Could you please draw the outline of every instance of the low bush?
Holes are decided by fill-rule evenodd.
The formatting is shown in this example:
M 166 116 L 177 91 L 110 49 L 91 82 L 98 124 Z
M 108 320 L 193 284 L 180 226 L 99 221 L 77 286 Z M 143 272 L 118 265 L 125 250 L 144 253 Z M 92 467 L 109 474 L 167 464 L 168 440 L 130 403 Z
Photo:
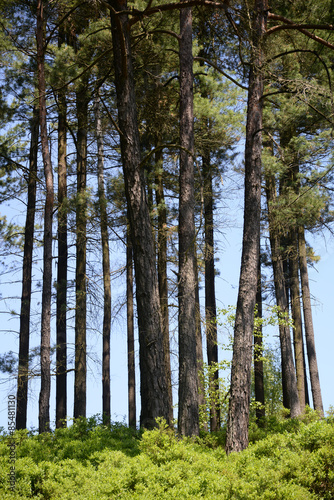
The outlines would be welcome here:
M 0 435 L 0 499 L 50 499 L 79 500 L 136 499 L 154 500 L 175 499 L 270 499 L 291 500 L 334 499 L 334 419 L 320 420 L 313 417 L 267 423 L 267 430 L 250 430 L 255 438 L 246 451 L 226 456 L 223 444 L 224 432 L 211 436 L 204 434 L 195 439 L 188 438 L 180 439 L 161 421 L 155 430 L 141 432 L 132 430 L 121 424 L 106 426 L 99 422 L 80 420 L 74 422 L 70 427 L 39 436 L 20 431 L 15 434 L 16 450 L 16 488 L 14 492 L 10 491 L 8 476 L 9 465 L 8 436 Z

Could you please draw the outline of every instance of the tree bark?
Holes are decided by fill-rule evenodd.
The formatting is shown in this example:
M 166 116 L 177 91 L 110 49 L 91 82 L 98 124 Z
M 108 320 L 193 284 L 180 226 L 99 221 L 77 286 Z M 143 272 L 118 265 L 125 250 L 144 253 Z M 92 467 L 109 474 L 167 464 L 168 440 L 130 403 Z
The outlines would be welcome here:
M 297 387 L 300 404 L 300 409 L 302 413 L 305 409 L 306 399 L 306 389 L 305 366 L 303 342 L 302 321 L 300 303 L 299 274 L 298 276 L 298 236 L 294 229 L 290 233 L 290 250 L 288 259 L 291 303 L 291 309 L 294 328 L 293 333 L 293 337 L 295 357 L 295 362 L 297 382 Z
M 256 408 L 256 421 L 259 426 L 264 426 L 265 410 L 264 378 L 263 363 L 263 340 L 262 323 L 256 328 L 254 330 L 254 374 L 255 396 L 255 402 L 260 404 Z M 259 258 L 258 271 L 258 280 L 256 297 L 257 311 L 257 317 L 261 320 L 263 316 L 262 297 L 261 263 Z
M 25 429 L 27 421 L 28 386 L 29 370 L 29 350 L 30 328 L 31 293 L 32 285 L 32 272 L 33 250 L 34 227 L 36 204 L 37 162 L 39 131 L 39 110 L 38 106 L 34 106 L 31 124 L 31 134 L 29 158 L 28 193 L 27 210 L 25 227 L 23 265 L 22 276 L 22 289 L 20 319 L 19 350 L 18 380 L 17 389 L 16 429 Z
M 67 162 L 66 158 L 67 152 L 66 124 L 67 114 L 67 110 L 66 95 L 64 90 L 60 90 L 58 94 L 58 255 L 57 278 L 57 300 L 56 323 L 57 337 L 56 360 L 56 427 L 66 427 L 67 405 L 67 323 L 66 319 L 67 305 L 67 262 L 68 256 L 67 233 Z M 64 41 L 64 34 L 63 29 L 59 26 L 59 47 Z
M 129 427 L 136 428 L 136 388 L 135 365 L 135 353 L 134 330 L 134 305 L 133 282 L 133 268 L 132 249 L 132 245 L 129 224 L 127 224 L 126 270 L 127 274 L 127 286 L 126 290 L 127 298 L 127 341 L 128 375 L 128 415 Z
M 300 226 L 298 235 L 299 239 L 299 262 L 301 282 L 304 319 L 307 354 L 310 374 L 312 396 L 314 409 L 318 411 L 320 416 L 323 417 L 324 413 L 319 375 L 317 362 L 313 324 L 311 303 L 306 255 L 306 244 L 305 240 L 304 227 Z
M 141 417 L 140 421 L 142 427 L 154 427 L 156 417 L 163 417 L 168 421 L 170 409 L 168 395 L 168 388 L 164 366 L 164 354 L 162 326 L 157 274 L 155 266 L 155 252 L 145 187 L 145 180 L 141 166 L 140 147 L 131 51 L 129 18 L 127 14 L 116 14 L 126 8 L 126 2 L 117 0 L 110 0 L 111 12 L 115 78 L 122 161 L 134 256 L 140 354 L 141 392 Z
M 218 363 L 217 315 L 216 310 L 215 283 L 214 248 L 213 208 L 213 196 L 212 175 L 210 163 L 210 153 L 206 153 L 202 158 L 204 183 L 204 222 L 205 244 L 205 306 L 206 328 L 207 352 L 209 366 Z M 217 414 L 217 409 L 214 403 L 210 409 L 210 428 L 211 432 L 217 431 L 219 424 L 219 418 Z M 209 391 L 216 393 L 218 386 L 218 381 L 219 373 L 216 369 L 210 381 Z
M 156 194 L 156 200 L 158 215 L 158 228 L 157 251 L 157 258 L 158 280 L 159 292 L 162 320 L 163 337 L 164 343 L 165 366 L 168 389 L 168 393 L 170 412 L 168 422 L 171 426 L 173 419 L 173 403 L 172 392 L 171 371 L 170 350 L 169 327 L 168 291 L 167 268 L 167 210 L 164 197 L 163 176 L 163 157 L 162 148 L 158 148 L 155 157 L 155 172 Z
M 102 352 L 102 411 L 104 422 L 110 424 L 111 410 L 110 370 L 110 345 L 111 323 L 111 292 L 110 269 L 109 240 L 108 229 L 107 202 L 105 194 L 104 171 L 104 157 L 103 134 L 100 111 L 100 99 L 97 93 L 95 101 L 96 136 L 98 148 L 98 193 L 100 217 L 100 224 L 102 248 L 102 261 L 103 277 L 104 303 L 103 326 L 102 341 L 103 345 Z
M 266 192 L 268 209 L 269 227 L 269 233 L 271 249 L 271 254 L 274 276 L 275 292 L 277 305 L 281 313 L 288 314 L 288 305 L 282 259 L 280 241 L 276 231 L 273 228 L 272 206 L 274 206 L 276 199 L 276 194 L 275 179 L 270 173 L 266 173 Z M 290 330 L 289 326 L 280 321 L 279 327 L 281 351 L 282 373 L 283 405 L 290 410 L 290 417 L 297 417 L 300 413 L 300 404 L 298 395 L 296 375 L 293 360 L 293 356 Z
M 44 44 L 44 8 L 42 0 L 38 0 L 37 5 L 37 28 L 36 32 L 37 50 L 38 78 L 41 141 L 46 189 L 46 193 L 44 213 L 43 268 L 42 313 L 41 322 L 41 388 L 39 398 L 39 433 L 50 430 L 50 389 L 51 385 L 50 368 L 50 346 L 51 324 L 51 300 L 52 278 L 52 222 L 54 198 L 53 173 L 51 159 L 49 150 L 47 130 L 46 97 L 44 58 L 45 49 Z
M 262 114 L 263 79 L 262 71 L 263 53 L 263 37 L 266 27 L 268 5 L 266 0 L 255 0 L 255 14 L 253 30 L 253 41 L 252 56 L 249 81 L 246 134 L 245 159 L 245 182 L 244 221 L 242 255 L 238 297 L 235 323 L 230 396 L 227 429 L 226 453 L 244 450 L 248 445 L 248 432 L 250 397 L 252 346 L 257 283 L 260 238 L 261 186 Z
M 192 44 L 192 12 L 190 7 L 180 10 L 180 28 L 179 51 L 180 75 L 180 147 L 179 206 L 179 318 L 178 322 L 179 334 L 179 392 L 178 415 L 178 430 L 181 435 L 199 435 L 198 381 L 196 350 L 196 310 L 195 291 L 196 287 L 195 272 L 195 233 L 194 210 L 195 205 L 194 188 L 194 162 L 193 158 L 194 146 L 193 101 L 193 67 Z
M 87 377 L 86 346 L 87 346 L 86 333 L 86 318 L 87 288 L 86 271 L 87 237 L 86 233 L 87 217 L 86 185 L 87 169 L 87 138 L 88 116 L 88 104 L 89 100 L 87 94 L 88 75 L 85 75 L 79 89 L 76 94 L 77 126 L 77 195 L 76 218 L 76 298 L 75 325 L 75 371 L 74 394 L 74 419 L 81 416 L 86 417 Z

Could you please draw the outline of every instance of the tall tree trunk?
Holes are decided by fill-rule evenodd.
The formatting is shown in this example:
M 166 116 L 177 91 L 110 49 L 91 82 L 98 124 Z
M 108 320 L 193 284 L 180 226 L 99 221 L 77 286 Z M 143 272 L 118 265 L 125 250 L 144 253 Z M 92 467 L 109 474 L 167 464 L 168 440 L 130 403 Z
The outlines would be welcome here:
M 107 202 L 105 194 L 104 173 L 104 158 L 103 133 L 100 112 L 100 101 L 98 93 L 95 99 L 96 136 L 98 147 L 98 193 L 100 216 L 100 223 L 102 247 L 103 288 L 104 292 L 104 308 L 102 341 L 103 339 L 102 358 L 102 413 L 106 423 L 110 424 L 111 410 L 110 372 L 110 345 L 111 323 L 111 293 L 110 270 L 109 239 L 108 231 Z
M 41 320 L 41 387 L 39 399 L 39 433 L 50 430 L 50 390 L 51 386 L 50 367 L 50 345 L 51 323 L 51 301 L 52 279 L 52 221 L 54 198 L 53 173 L 48 141 L 46 111 L 46 90 L 45 79 L 44 56 L 45 47 L 44 44 L 44 17 L 43 0 L 38 0 L 37 5 L 37 28 L 36 32 L 37 48 L 38 80 L 40 124 L 42 153 L 46 186 L 46 193 L 44 215 L 43 265 L 42 315 Z
M 158 279 L 160 302 L 162 318 L 163 339 L 164 343 L 165 367 L 168 389 L 168 393 L 170 412 L 168 422 L 172 425 L 173 417 L 173 405 L 172 392 L 171 371 L 170 350 L 169 327 L 168 291 L 167 268 L 167 212 L 164 195 L 163 180 L 163 157 L 162 148 L 158 148 L 155 157 L 155 173 L 156 195 L 156 202 L 158 209 L 158 244 L 157 257 Z
M 192 12 L 190 7 L 180 10 L 180 28 L 179 51 L 180 75 L 180 142 L 181 148 L 180 157 L 179 196 L 179 318 L 178 322 L 179 336 L 179 392 L 178 415 L 178 430 L 181 435 L 199 435 L 198 381 L 196 350 L 196 312 L 195 291 L 196 287 L 195 272 L 195 233 L 194 210 L 195 205 L 194 188 L 194 161 L 193 157 L 194 145 L 193 100 L 193 67 L 192 44 Z
M 86 313 L 87 291 L 86 269 L 87 237 L 86 233 L 87 217 L 86 182 L 87 170 L 87 138 L 88 116 L 88 103 L 89 101 L 87 93 L 88 76 L 85 76 L 76 95 L 77 125 L 77 195 L 76 218 L 76 299 L 75 324 L 75 372 L 74 395 L 74 419 L 81 416 L 86 417 L 87 378 L 86 349 L 87 342 L 86 337 Z
M 197 362 L 198 384 L 198 400 L 199 407 L 205 408 L 206 404 L 205 394 L 204 373 L 203 345 L 202 339 L 201 322 L 200 300 L 199 293 L 198 263 L 197 258 L 197 250 L 195 250 L 195 275 L 196 285 L 195 292 L 196 314 L 196 358 Z M 207 423 L 205 421 L 204 426 L 204 430 L 207 431 L 208 429 Z
M 135 353 L 134 330 L 134 305 L 133 282 L 133 269 L 132 246 L 129 223 L 127 225 L 127 236 L 126 241 L 127 245 L 126 250 L 126 265 L 127 285 L 126 289 L 127 301 L 127 345 L 128 379 L 128 415 L 129 427 L 136 428 L 136 388 L 135 365 Z
M 266 192 L 268 209 L 269 225 L 269 233 L 271 249 L 271 254 L 274 276 L 276 301 L 281 313 L 288 314 L 288 305 L 282 259 L 280 241 L 276 231 L 273 229 L 272 208 L 275 204 L 276 200 L 276 194 L 275 179 L 270 173 L 266 173 Z M 279 326 L 281 351 L 282 373 L 283 399 L 283 405 L 290 410 L 290 417 L 297 417 L 300 413 L 300 404 L 298 395 L 296 375 L 293 360 L 293 356 L 290 330 L 289 326 L 280 321 Z
M 210 161 L 210 153 L 208 152 L 202 156 L 204 184 L 204 221 L 205 243 L 205 306 L 206 328 L 207 352 L 209 366 L 218 363 L 217 315 L 216 310 L 215 283 L 214 248 L 213 208 L 213 196 L 212 175 Z M 210 409 L 210 428 L 211 432 L 215 432 L 219 426 L 219 419 L 217 413 L 217 409 L 214 403 Z M 218 381 L 219 373 L 216 369 L 210 381 L 210 386 L 209 391 L 217 392 L 218 386 Z
M 116 0 L 109 0 L 112 10 L 111 16 L 117 102 L 122 161 L 133 248 L 135 269 L 140 355 L 141 391 L 141 427 L 151 427 L 155 425 L 155 419 L 160 416 L 168 420 L 170 412 L 168 393 L 168 387 L 164 365 L 164 351 L 161 315 L 157 274 L 155 264 L 155 258 L 154 245 L 145 188 L 145 179 L 141 166 L 139 134 L 138 127 L 132 62 L 129 19 L 127 14 L 116 14 L 126 8 L 126 2 Z
M 67 303 L 67 260 L 68 256 L 67 233 L 67 162 L 66 158 L 67 152 L 66 124 L 67 114 L 66 94 L 64 90 L 60 90 L 58 94 L 58 256 L 57 279 L 57 300 L 56 323 L 57 337 L 56 360 L 56 428 L 66 426 L 67 406 L 67 323 L 66 319 Z M 64 33 L 61 27 L 59 29 L 59 47 L 64 41 Z
M 27 209 L 24 240 L 24 249 L 22 279 L 22 289 L 20 319 L 19 350 L 18 380 L 17 389 L 16 429 L 25 429 L 27 420 L 28 384 L 29 362 L 30 313 L 31 305 L 32 273 L 33 249 L 34 226 L 36 203 L 37 163 L 38 144 L 39 134 L 39 110 L 38 106 L 34 106 L 31 124 L 31 134 L 29 160 L 28 193 Z
M 261 324 L 254 329 L 254 370 L 255 400 L 257 404 L 258 402 L 260 406 L 256 406 L 256 421 L 259 426 L 264 426 L 265 408 L 264 382 L 263 359 L 263 343 L 262 324 Z M 257 311 L 257 317 L 261 320 L 263 316 L 262 297 L 261 263 L 259 258 L 258 269 L 258 280 L 256 297 Z
M 289 264 L 289 274 L 291 302 L 291 309 L 294 328 L 293 335 L 295 358 L 295 362 L 297 381 L 297 387 L 301 412 L 305 411 L 306 397 L 306 388 L 304 351 L 303 344 L 302 319 L 301 315 L 300 300 L 299 278 L 298 271 L 298 235 L 293 229 L 290 233 L 289 244 L 290 249 L 288 262 Z
M 301 282 L 304 319 L 306 343 L 307 352 L 310 375 L 312 396 L 313 400 L 314 409 L 319 412 L 320 416 L 324 416 L 322 397 L 319 376 L 316 353 L 314 334 L 312 315 L 311 303 L 306 255 L 306 245 L 305 240 L 304 227 L 300 226 L 298 235 L 299 239 L 299 262 Z
M 227 429 L 226 453 L 244 450 L 248 445 L 248 432 L 250 397 L 253 329 L 254 325 L 254 313 L 256 298 L 260 235 L 261 195 L 262 106 L 263 84 L 262 66 L 263 58 L 263 37 L 266 27 L 268 5 L 266 0 L 255 0 L 252 58 L 249 79 L 245 156 L 245 191 L 243 240 L 241 268 L 234 334 L 233 354 L 231 376 L 231 385 Z

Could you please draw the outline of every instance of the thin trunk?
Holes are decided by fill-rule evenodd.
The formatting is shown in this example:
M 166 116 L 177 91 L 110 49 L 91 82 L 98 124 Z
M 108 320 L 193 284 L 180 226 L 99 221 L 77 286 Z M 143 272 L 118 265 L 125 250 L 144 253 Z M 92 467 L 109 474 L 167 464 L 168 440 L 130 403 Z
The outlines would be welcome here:
M 306 382 L 304 369 L 305 365 L 303 343 L 302 320 L 300 302 L 299 277 L 298 272 L 298 237 L 296 231 L 291 231 L 289 241 L 290 239 L 289 266 L 289 281 L 290 285 L 291 307 L 292 316 L 294 328 L 293 331 L 293 335 L 295 358 L 295 362 L 297 381 L 297 388 L 299 397 L 301 413 L 305 410 L 305 395 L 306 391 L 305 388 Z
M 170 412 L 168 422 L 172 425 L 173 417 L 173 405 L 172 392 L 171 373 L 170 350 L 169 327 L 168 289 L 167 270 L 167 212 L 164 195 L 163 180 L 163 156 L 162 149 L 157 149 L 155 157 L 155 173 L 156 195 L 156 202 L 158 209 L 158 253 L 157 260 L 159 293 L 162 318 L 163 339 L 164 343 L 165 366 L 168 389 L 168 393 Z
M 136 428 L 136 391 L 135 368 L 135 354 L 134 331 L 134 305 L 133 282 L 133 270 L 132 247 L 130 231 L 129 225 L 127 225 L 127 235 L 126 262 L 127 284 L 126 292 L 127 296 L 127 346 L 128 368 L 128 415 L 129 427 Z
M 257 284 L 260 237 L 261 189 L 262 113 L 263 80 L 262 69 L 263 55 L 262 39 L 266 29 L 267 13 L 268 8 L 266 0 L 255 0 L 253 49 L 249 80 L 245 156 L 245 176 L 244 221 L 242 255 L 239 289 L 235 323 L 230 395 L 228 416 L 226 449 L 227 453 L 244 450 L 248 445 L 248 433 L 252 354 L 252 345 Z
M 33 114 L 31 122 L 31 134 L 29 160 L 28 195 L 24 242 L 23 270 L 22 271 L 22 290 L 20 320 L 19 355 L 17 395 L 17 402 L 16 425 L 16 429 L 25 429 L 27 421 L 28 385 L 29 361 L 30 314 L 31 302 L 32 276 L 33 247 L 34 227 L 36 204 L 37 163 L 39 131 L 39 109 L 36 105 L 33 110 Z
M 87 84 L 88 82 L 86 77 L 76 95 L 77 123 L 77 196 L 76 219 L 76 298 L 75 325 L 75 371 L 74 394 L 74 418 L 85 417 L 86 413 L 87 366 L 86 361 L 86 308 L 87 296 L 86 269 L 87 237 L 86 233 L 87 215 L 86 187 L 87 147 L 88 107 Z
M 192 44 L 192 12 L 190 7 L 180 10 L 180 28 L 179 51 L 180 73 L 180 143 L 181 147 L 180 154 L 179 201 L 179 318 L 178 322 L 179 334 L 179 394 L 178 417 L 178 430 L 181 435 L 199 435 L 198 381 L 196 350 L 196 310 L 195 291 L 196 287 L 195 272 L 195 233 L 194 210 L 195 205 L 194 188 L 194 162 L 193 158 L 194 144 L 193 99 L 193 67 Z
M 212 175 L 210 161 L 210 154 L 206 153 L 202 158 L 203 166 L 204 188 L 204 221 L 205 243 L 205 306 L 206 328 L 207 352 L 209 366 L 218 363 L 217 315 L 216 310 L 215 283 L 214 246 L 213 209 L 213 196 Z M 217 409 L 214 403 L 210 409 L 210 428 L 211 432 L 215 432 L 219 427 L 219 417 L 217 414 Z M 217 394 L 219 373 L 216 369 L 210 381 L 210 386 L 209 390 Z
M 263 343 L 262 324 L 260 323 L 258 327 L 254 329 L 254 369 L 255 401 L 261 406 L 256 406 L 256 421 L 259 426 L 264 426 L 265 410 L 264 380 L 263 361 Z M 256 299 L 257 309 L 257 317 L 261 320 L 263 316 L 262 299 L 262 290 L 261 267 L 261 263 L 259 258 L 258 271 L 258 279 Z
M 203 345 L 202 339 L 201 322 L 200 300 L 199 293 L 198 265 L 197 258 L 197 251 L 195 251 L 195 274 L 196 286 L 195 291 L 196 313 L 196 356 L 197 362 L 198 384 L 198 403 L 200 408 L 206 407 L 204 375 Z M 208 429 L 207 423 L 205 421 L 204 426 L 204 430 L 207 431 Z
M 116 88 L 121 151 L 124 177 L 133 248 L 135 269 L 140 355 L 141 389 L 141 427 L 154 427 L 157 416 L 163 417 L 168 421 L 170 411 L 168 393 L 168 387 L 164 365 L 164 353 L 162 325 L 157 274 L 155 264 L 155 256 L 150 217 L 145 189 L 145 182 L 143 170 L 140 165 L 141 159 L 132 62 L 129 19 L 127 14 L 117 14 L 111 13 Z M 110 4 L 115 12 L 125 11 L 127 3 L 116 0 L 111 0 Z
M 104 303 L 103 326 L 102 343 L 103 341 L 102 356 L 102 411 L 103 417 L 106 423 L 110 423 L 111 409 L 110 372 L 110 345 L 111 323 L 111 292 L 110 269 L 109 240 L 108 229 L 107 202 L 105 194 L 104 173 L 104 157 L 103 134 L 100 112 L 100 100 L 98 95 L 96 95 L 95 102 L 96 136 L 98 147 L 98 193 L 100 216 L 100 223 L 102 247 L 103 288 L 104 292 Z
M 283 268 L 280 240 L 276 232 L 273 228 L 272 213 L 271 211 L 276 201 L 276 193 L 275 180 L 273 176 L 268 173 L 266 175 L 266 192 L 268 209 L 269 225 L 269 231 L 271 250 L 271 255 L 274 275 L 275 291 L 277 305 L 283 315 L 288 313 L 288 304 L 286 292 L 285 279 Z M 279 327 L 281 350 L 282 373 L 283 405 L 290 410 L 290 417 L 297 417 L 300 413 L 300 406 L 297 387 L 297 383 L 295 369 L 293 361 L 293 356 L 291 338 L 289 326 L 285 324 L 284 319 L 279 322 Z
M 320 416 L 324 416 L 322 397 L 319 376 L 316 353 L 312 314 L 311 302 L 309 284 L 306 254 L 306 245 L 305 240 L 304 227 L 300 226 L 299 229 L 299 262 L 301 282 L 305 331 L 306 343 L 309 368 L 310 373 L 311 387 L 314 409 L 319 412 Z
M 66 161 L 67 149 L 66 128 L 67 108 L 65 91 L 61 90 L 58 95 L 58 256 L 57 279 L 57 307 L 56 318 L 57 340 L 56 363 L 56 427 L 66 427 L 67 405 L 67 325 L 66 319 L 67 303 L 67 260 L 68 256 L 67 233 L 67 165 Z M 64 31 L 59 28 L 59 46 L 64 42 Z
M 42 0 L 38 0 L 37 5 L 37 26 L 36 35 L 37 45 L 38 79 L 41 141 L 45 180 L 46 184 L 46 192 L 44 216 L 43 264 L 42 316 L 41 321 L 41 387 L 39 399 L 39 433 L 50 430 L 50 388 L 51 384 L 50 369 L 50 345 L 51 323 L 51 300 L 52 278 L 52 221 L 54 198 L 53 173 L 49 149 L 47 129 L 45 71 L 44 66 L 44 19 L 43 4 Z

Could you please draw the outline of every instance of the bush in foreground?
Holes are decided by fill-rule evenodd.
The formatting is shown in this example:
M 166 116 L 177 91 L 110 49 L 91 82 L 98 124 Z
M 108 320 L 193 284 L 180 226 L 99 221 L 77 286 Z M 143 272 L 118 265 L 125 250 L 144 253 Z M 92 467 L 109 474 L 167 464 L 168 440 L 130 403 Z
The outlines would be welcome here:
M 0 442 L 0 497 L 4 499 L 34 498 L 39 499 L 89 500 L 96 499 L 143 499 L 147 500 L 182 499 L 284 499 L 289 500 L 334 499 L 334 425 L 331 419 L 320 421 L 288 421 L 262 439 L 253 429 L 254 442 L 243 453 L 226 455 L 219 436 L 180 440 L 161 422 L 158 428 L 152 431 L 136 432 L 118 423 L 110 427 L 104 426 L 91 419 L 80 419 L 67 429 L 59 429 L 49 434 L 33 435 L 20 431 L 15 434 L 17 456 L 16 463 L 16 489 L 14 493 L 10 491 L 8 477 L 9 465 L 8 436 L 2 435 Z

